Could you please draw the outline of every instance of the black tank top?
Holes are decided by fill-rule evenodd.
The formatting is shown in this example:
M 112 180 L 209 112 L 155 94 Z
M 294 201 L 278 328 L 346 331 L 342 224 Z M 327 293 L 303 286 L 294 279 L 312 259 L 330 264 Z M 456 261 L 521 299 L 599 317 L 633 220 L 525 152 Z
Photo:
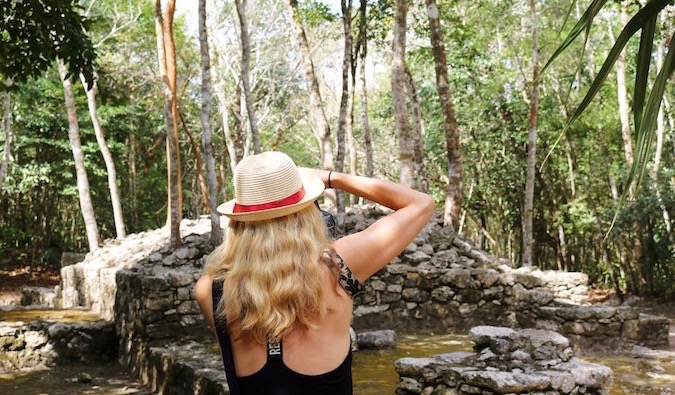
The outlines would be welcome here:
M 335 369 L 329 372 L 318 375 L 307 375 L 296 372 L 285 365 L 283 361 L 283 347 L 281 342 L 277 343 L 268 343 L 267 350 L 267 361 L 261 369 L 252 375 L 237 377 L 237 380 L 241 395 L 349 395 L 353 395 L 351 370 L 352 360 L 351 347 L 344 361 Z M 228 361 L 233 361 L 232 356 L 227 354 L 232 349 L 223 343 L 231 341 L 223 321 L 216 320 L 216 327 L 222 355 L 225 365 Z M 216 279 L 212 285 L 214 318 L 217 305 L 217 301 L 221 299 L 223 282 Z

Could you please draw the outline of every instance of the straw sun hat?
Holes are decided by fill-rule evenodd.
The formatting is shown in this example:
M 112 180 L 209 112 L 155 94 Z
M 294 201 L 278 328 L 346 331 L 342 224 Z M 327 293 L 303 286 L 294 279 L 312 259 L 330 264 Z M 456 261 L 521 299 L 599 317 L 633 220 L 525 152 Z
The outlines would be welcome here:
M 314 202 L 324 190 L 324 183 L 319 177 L 296 167 L 292 159 L 286 154 L 279 152 L 265 152 L 258 155 L 247 156 L 236 167 L 234 177 L 235 198 L 219 206 L 217 210 L 231 219 L 239 221 L 256 221 L 270 219 L 288 215 L 301 210 Z

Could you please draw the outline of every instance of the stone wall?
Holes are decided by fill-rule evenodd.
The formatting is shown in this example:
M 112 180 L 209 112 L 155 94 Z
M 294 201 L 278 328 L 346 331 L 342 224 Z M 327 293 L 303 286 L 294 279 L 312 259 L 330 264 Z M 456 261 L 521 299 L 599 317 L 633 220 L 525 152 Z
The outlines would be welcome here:
M 79 323 L 57 323 L 44 321 L 22 322 L 4 322 L 0 323 L 0 373 L 9 372 L 27 368 L 51 366 L 58 363 L 110 361 L 117 356 L 117 343 L 113 323 L 109 322 Z
M 535 329 L 524 329 L 515 331 L 509 328 L 501 327 L 479 326 L 471 329 L 469 333 L 472 340 L 475 344 L 474 351 L 442 354 L 428 358 L 403 358 L 395 362 L 396 370 L 400 377 L 396 393 L 400 395 L 439 394 L 470 395 L 515 394 L 541 395 L 556 394 L 607 394 L 607 389 L 612 381 L 612 370 L 604 365 L 584 363 L 573 357 L 573 352 L 569 340 L 555 332 Z
M 437 331 L 462 331 L 472 326 L 489 324 L 512 327 L 537 327 L 557 330 L 568 335 L 574 345 L 599 344 L 611 339 L 615 344 L 636 343 L 653 345 L 662 344 L 667 344 L 668 323 L 658 318 L 641 317 L 631 307 L 614 308 L 612 315 L 607 309 L 584 306 L 587 277 L 579 273 L 563 273 L 511 267 L 506 261 L 494 258 L 440 226 L 440 218 L 435 218 L 402 254 L 367 282 L 367 293 L 358 297 L 354 314 L 354 327 L 360 330 L 395 329 L 406 332 L 423 329 Z M 188 357 L 196 348 L 189 338 L 203 339 L 212 337 L 194 299 L 194 282 L 202 274 L 205 257 L 212 249 L 208 244 L 210 221 L 203 220 L 182 222 L 183 246 L 176 250 L 170 249 L 166 228 L 132 235 L 121 241 L 108 241 L 103 248 L 87 256 L 84 262 L 62 268 L 62 285 L 56 288 L 55 306 L 60 307 L 85 307 L 114 322 L 120 360 L 144 381 L 163 393 L 226 393 L 219 359 L 211 353 L 201 353 L 209 357 Z M 372 210 L 364 215 L 348 215 L 346 224 L 348 231 L 356 231 L 368 225 L 383 212 Z M 648 331 L 656 336 L 647 336 Z
M 559 331 L 570 338 L 577 347 L 610 343 L 612 348 L 622 344 L 664 345 L 668 340 L 668 324 L 666 320 L 640 318 L 635 309 L 628 307 L 599 308 L 585 305 L 588 277 L 581 273 L 569 273 L 523 268 L 514 269 L 502 259 L 496 259 L 440 226 L 440 217 L 436 217 L 398 258 L 372 277 L 366 284 L 367 292 L 356 299 L 353 326 L 359 330 L 394 329 L 405 332 L 420 330 L 446 331 L 463 330 L 472 326 L 485 324 L 515 327 L 532 327 Z M 105 247 L 87 256 L 84 262 L 66 267 L 62 270 L 63 284 L 57 290 L 56 305 L 62 307 L 81 306 L 90 308 L 107 319 L 116 318 L 124 339 L 140 326 L 128 322 L 143 323 L 150 333 L 167 325 L 187 326 L 203 322 L 193 296 L 192 285 L 201 273 L 205 255 L 212 249 L 208 245 L 209 221 L 201 220 L 183 222 L 184 245 L 173 252 L 167 243 L 167 230 L 163 229 L 132 235 L 122 241 L 109 241 Z M 348 231 L 359 231 L 384 213 L 380 209 L 369 209 L 363 214 L 348 214 L 345 226 Z
M 611 350 L 634 344 L 657 346 L 668 345 L 668 322 L 666 318 L 641 316 L 634 307 L 595 307 L 587 304 L 587 276 L 582 273 L 543 271 L 536 268 L 513 268 L 503 260 L 494 258 L 440 226 L 439 219 L 431 222 L 420 235 L 395 261 L 373 276 L 366 286 L 367 292 L 357 297 L 353 325 L 358 329 L 395 329 L 403 331 L 420 330 L 460 330 L 477 325 L 493 325 L 554 330 L 568 336 L 576 349 L 602 348 Z

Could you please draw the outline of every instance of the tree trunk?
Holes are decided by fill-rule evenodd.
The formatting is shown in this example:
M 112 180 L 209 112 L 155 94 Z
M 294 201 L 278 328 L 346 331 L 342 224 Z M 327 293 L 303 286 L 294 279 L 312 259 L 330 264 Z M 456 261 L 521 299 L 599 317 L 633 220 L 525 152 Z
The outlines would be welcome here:
M 672 235 L 672 228 L 670 216 L 664 203 L 658 181 L 658 173 L 663 150 L 665 131 L 665 101 L 661 103 L 657 117 L 656 140 L 656 147 L 652 171 L 652 177 L 654 181 L 657 198 L 659 205 L 661 209 L 665 227 L 668 235 L 670 238 Z M 656 60 L 657 70 L 661 70 L 663 66 L 665 49 L 662 43 L 658 43 L 656 50 Z
M 367 95 L 366 72 L 367 46 L 368 43 L 367 36 L 367 0 L 361 0 L 359 14 L 359 42 L 360 54 L 356 57 L 360 60 L 359 67 L 360 81 L 361 89 L 360 94 L 361 98 L 360 117 L 360 122 L 364 140 L 365 155 L 366 163 L 366 174 L 369 178 L 374 176 L 373 154 L 368 115 L 368 104 Z
M 216 93 L 219 103 L 219 109 L 221 116 L 225 141 L 230 161 L 230 168 L 231 174 L 233 174 L 237 164 L 243 155 L 238 152 L 236 141 L 237 139 L 229 124 L 229 111 L 227 98 L 223 89 L 218 89 Z
M 339 111 L 338 126 L 336 137 L 337 143 L 337 152 L 335 164 L 335 170 L 339 172 L 344 172 L 345 148 L 345 140 L 348 117 L 348 112 L 350 92 L 350 73 L 352 65 L 352 44 L 351 21 L 351 0 L 341 0 L 341 5 L 344 39 L 342 71 L 342 86 Z M 344 213 L 344 205 L 342 192 L 337 190 L 337 210 L 338 214 Z
M 68 134 L 76 170 L 76 175 L 80 205 L 85 226 L 88 243 L 90 252 L 99 249 L 99 237 L 95 215 L 90 193 L 90 189 L 84 161 L 84 157 L 81 146 L 79 128 L 70 78 L 66 78 L 68 72 L 62 60 L 57 58 L 57 65 L 62 82 L 67 113 L 69 128 Z
M 626 58 L 626 51 L 625 49 L 620 52 L 616 62 L 617 97 L 619 109 L 619 115 L 621 126 L 621 132 L 624 145 L 624 151 L 627 167 L 630 168 L 634 162 L 632 139 L 630 125 L 630 109 L 628 101 L 628 96 L 626 84 L 626 74 L 625 70 Z M 622 27 L 626 25 L 628 21 L 628 14 L 627 9 L 631 2 L 623 0 L 620 5 L 620 22 Z M 634 195 L 637 180 L 633 180 L 628 190 L 628 196 L 632 199 Z M 611 25 L 609 25 L 609 34 L 611 41 L 615 41 Z
M 219 245 L 222 241 L 222 231 L 220 225 L 220 217 L 217 211 L 218 199 L 218 182 L 217 182 L 210 121 L 211 103 L 211 80 L 210 67 L 209 46 L 206 25 L 206 0 L 199 0 L 198 18 L 200 50 L 201 54 L 202 79 L 201 94 L 201 120 L 202 142 L 202 152 L 206 166 L 206 179 L 208 187 L 209 205 L 211 224 L 211 230 L 210 241 L 212 245 Z
M 448 168 L 448 186 L 444 206 L 444 225 L 454 227 L 458 219 L 462 204 L 463 182 L 463 167 L 461 151 L 459 143 L 459 131 L 449 87 L 448 79 L 447 62 L 438 8 L 435 0 L 426 0 L 430 30 L 430 35 L 435 66 L 437 88 L 441 107 L 444 119 L 444 128 L 446 139 L 447 162 Z
M 315 124 L 314 131 L 319 144 L 319 151 L 323 169 L 334 169 L 333 146 L 330 129 L 324 110 L 320 93 L 318 81 L 315 74 L 313 62 L 311 56 L 308 42 L 302 22 L 298 10 L 298 4 L 297 0 L 288 0 L 288 5 L 290 10 L 297 43 L 301 58 L 301 63 L 306 81 L 309 87 L 310 107 L 311 113 Z M 333 190 L 327 190 L 324 194 L 327 199 L 329 204 L 335 206 L 337 202 L 335 194 Z
M 137 177 L 136 162 L 137 153 L 136 155 L 136 140 L 135 135 L 131 134 L 130 133 L 128 143 L 129 151 L 127 159 L 129 168 L 129 198 L 128 203 L 131 213 L 131 228 L 133 229 L 138 220 L 137 211 L 137 194 L 136 181 Z
M 626 74 L 625 70 L 626 56 L 625 48 L 619 55 L 616 61 L 617 95 L 618 99 L 622 136 L 624 144 L 624 152 L 627 165 L 630 169 L 634 161 L 633 154 L 632 138 L 631 134 L 629 117 L 630 111 L 626 83 Z M 624 26 L 628 23 L 628 16 L 627 9 L 630 1 L 621 1 L 620 19 L 621 25 Z M 634 185 L 632 184 L 629 190 L 630 198 L 634 193 Z
M 12 159 L 11 150 L 11 99 L 10 92 L 8 91 L 4 93 L 2 127 L 4 135 L 4 145 L 2 159 L 0 163 L 0 195 L 2 192 L 2 187 L 8 170 L 9 162 Z
M 192 150 L 195 159 L 195 167 L 196 179 L 199 185 L 199 189 L 201 193 L 203 205 L 206 209 L 210 207 L 208 193 L 208 189 L 203 172 L 203 168 L 201 152 L 192 133 L 189 130 L 182 114 L 179 111 L 178 115 L 182 126 L 189 139 Z M 195 212 L 201 212 L 199 202 L 195 206 Z
M 419 100 L 414 80 L 408 67 L 406 65 L 406 85 L 408 89 L 408 94 L 410 98 L 413 118 L 412 127 L 412 136 L 414 145 L 413 152 L 414 156 L 413 161 L 415 169 L 416 178 L 418 182 L 416 187 L 423 192 L 428 192 L 429 181 L 424 160 L 424 127 L 421 115 Z
M 250 131 L 254 154 L 257 154 L 261 152 L 257 122 L 253 105 L 253 100 L 250 85 L 249 71 L 250 67 L 250 39 L 247 20 L 246 11 L 247 0 L 235 0 L 237 12 L 240 23 L 240 34 L 242 54 L 241 61 L 241 80 L 243 88 L 247 115 L 248 115 Z
M 180 233 L 180 223 L 182 219 L 182 198 L 180 156 L 178 137 L 177 116 L 176 79 L 176 61 L 175 44 L 173 38 L 173 20 L 175 8 L 175 0 L 168 0 L 166 10 L 162 14 L 161 0 L 155 0 L 157 44 L 160 73 L 163 82 L 165 103 L 164 110 L 164 115 L 167 131 L 166 137 L 167 145 L 168 191 L 168 220 L 170 227 L 170 242 L 174 248 L 182 244 Z
M 396 0 L 396 5 L 394 35 L 392 48 L 393 52 L 391 83 L 393 107 L 397 135 L 399 147 L 400 177 L 400 183 L 409 187 L 414 187 L 414 164 L 413 160 L 414 154 L 413 150 L 414 144 L 411 134 L 405 95 L 406 79 L 405 69 L 406 25 L 407 12 L 408 8 L 407 0 Z
M 97 84 L 95 80 L 92 83 L 91 89 L 87 90 L 87 83 L 83 74 L 80 74 L 81 81 L 86 93 L 89 112 L 92 123 L 95 133 L 97 142 L 106 166 L 109 188 L 117 238 L 122 239 L 126 237 L 126 233 L 122 207 L 117 184 L 116 167 L 112 156 L 106 142 L 104 131 L 100 123 L 97 112 L 96 96 L 97 94 Z
M 535 0 L 530 0 L 530 6 L 532 22 L 532 89 L 530 99 L 530 106 L 528 122 L 527 163 L 526 181 L 523 212 L 522 219 L 523 244 L 521 258 L 521 264 L 524 266 L 532 266 L 533 262 L 532 251 L 534 242 L 533 233 L 533 203 L 535 182 L 536 160 L 537 124 L 538 109 L 539 97 L 539 49 L 537 19 L 537 14 Z

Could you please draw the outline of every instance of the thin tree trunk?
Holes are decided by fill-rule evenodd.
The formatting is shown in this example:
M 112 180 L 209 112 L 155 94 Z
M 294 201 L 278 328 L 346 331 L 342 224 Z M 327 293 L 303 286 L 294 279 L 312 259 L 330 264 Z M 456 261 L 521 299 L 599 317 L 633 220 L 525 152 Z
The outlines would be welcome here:
M 361 0 L 360 4 L 359 19 L 359 40 L 360 54 L 358 57 L 360 61 L 359 67 L 361 94 L 360 120 L 364 141 L 366 165 L 366 174 L 369 178 L 374 176 L 373 154 L 368 115 L 367 87 L 366 80 L 366 70 L 367 48 L 368 41 L 367 38 L 367 0 Z
M 222 242 L 222 231 L 220 225 L 220 217 L 217 211 L 218 199 L 217 201 L 218 188 L 218 184 L 216 176 L 215 159 L 213 149 L 211 123 L 210 125 L 211 103 L 211 82 L 210 65 L 209 46 L 206 25 L 206 0 L 199 0 L 198 18 L 200 50 L 201 54 L 202 81 L 201 92 L 201 112 L 202 152 L 206 166 L 206 178 L 208 187 L 209 205 L 211 224 L 211 228 L 210 243 L 215 246 Z
M 538 109 L 539 99 L 539 47 L 536 4 L 534 0 L 530 0 L 530 6 L 532 22 L 532 89 L 530 99 L 530 107 L 528 121 L 527 165 L 526 182 L 523 212 L 522 217 L 523 247 L 521 257 L 521 262 L 523 266 L 533 266 L 533 261 L 532 252 L 534 243 L 533 232 L 533 203 L 535 182 L 536 160 L 537 124 Z
M 180 232 L 180 223 L 182 219 L 182 198 L 180 156 L 178 137 L 176 85 L 176 61 L 175 44 L 173 38 L 173 20 L 175 8 L 175 0 L 168 0 L 166 10 L 162 14 L 161 0 L 155 0 L 157 44 L 160 72 L 163 83 L 165 100 L 164 115 L 167 131 L 166 137 L 167 145 L 168 191 L 168 220 L 170 227 L 170 240 L 173 247 L 179 247 L 182 243 Z
M 261 153 L 258 127 L 253 104 L 253 100 L 250 85 L 249 68 L 250 70 L 250 35 L 249 35 L 246 11 L 247 0 L 235 0 L 237 12 L 240 23 L 240 34 L 242 54 L 241 61 L 241 80 L 243 87 L 247 116 L 248 115 L 250 131 L 254 154 Z
M 429 179 L 424 160 L 424 127 L 421 115 L 419 100 L 414 80 L 408 67 L 406 65 L 406 80 L 410 99 L 413 118 L 412 127 L 412 136 L 414 144 L 413 152 L 414 156 L 413 161 L 415 165 L 415 172 L 418 183 L 417 187 L 423 192 L 428 192 Z
M 237 164 L 243 155 L 239 154 L 236 143 L 237 138 L 230 127 L 229 122 L 229 111 L 227 99 L 223 89 L 218 89 L 216 93 L 219 103 L 219 109 L 221 116 L 226 147 L 228 152 L 231 173 L 233 175 Z
M 324 110 L 320 93 L 318 81 L 315 74 L 313 62 L 311 56 L 308 41 L 305 32 L 298 10 L 298 4 L 297 0 L 288 0 L 288 5 L 290 10 L 297 43 L 301 58 L 301 62 L 306 82 L 309 88 L 310 106 L 312 117 L 314 121 L 314 131 L 319 144 L 319 151 L 321 159 L 321 164 L 324 169 L 334 169 L 333 146 L 330 128 Z M 336 206 L 336 199 L 335 192 L 331 190 L 327 190 L 324 194 L 330 205 Z
M 8 169 L 9 163 L 12 158 L 11 149 L 11 97 L 10 92 L 4 92 L 2 127 L 4 135 L 4 145 L 2 159 L 0 166 L 0 194 L 1 192 Z
M 78 190 L 80 205 L 85 226 L 88 243 L 90 252 L 99 249 L 99 235 L 93 206 L 90 193 L 90 189 L 81 146 L 79 127 L 74 101 L 74 97 L 70 78 L 66 78 L 68 73 L 66 67 L 61 59 L 57 59 L 57 65 L 62 82 L 67 113 L 69 128 L 68 134 L 75 165 Z
M 394 35 L 392 48 L 393 52 L 393 56 L 391 76 L 391 83 L 393 107 L 397 135 L 399 147 L 400 183 L 409 187 L 413 187 L 415 178 L 414 169 L 414 143 L 411 134 L 405 95 L 406 79 L 405 71 L 406 65 L 405 60 L 406 38 L 406 22 L 408 6 L 407 0 L 396 0 Z
M 92 81 L 91 89 L 87 90 L 87 83 L 83 74 L 80 74 L 81 81 L 86 93 L 89 112 L 98 145 L 105 162 L 109 188 L 117 238 L 122 239 L 126 237 L 126 233 L 122 207 L 117 184 L 116 167 L 105 138 L 105 134 L 98 117 L 96 100 L 96 96 L 98 91 L 96 81 Z
M 672 228 L 670 216 L 664 203 L 658 182 L 658 173 L 663 150 L 663 146 L 665 133 L 665 102 L 662 102 L 657 116 L 656 141 L 656 147 L 652 171 L 652 178 L 653 178 L 658 202 L 661 209 L 665 227 L 668 235 L 670 237 L 672 233 Z M 663 61 L 665 49 L 663 45 L 660 42 L 657 46 L 656 57 L 657 70 L 661 70 L 663 66 Z
M 342 71 L 342 88 L 341 92 L 338 123 L 338 127 L 336 135 L 337 145 L 337 154 L 335 160 L 335 170 L 339 172 L 344 172 L 345 148 L 345 142 L 350 92 L 350 73 L 352 65 L 352 44 L 351 21 L 351 0 L 341 0 L 342 21 L 343 27 L 344 41 Z M 342 192 L 337 190 L 337 210 L 338 214 L 344 213 L 344 205 Z
M 193 135 L 188 128 L 183 116 L 180 112 L 178 114 L 183 128 L 187 135 L 190 142 L 195 160 L 195 168 L 196 178 L 199 185 L 202 198 L 202 203 L 205 208 L 210 208 L 208 193 L 208 189 L 205 178 L 203 174 L 203 167 L 200 149 L 199 149 L 195 139 Z M 196 207 L 196 212 L 200 212 L 198 203 Z
M 629 117 L 630 111 L 626 83 L 626 74 L 625 70 L 626 56 L 625 48 L 619 55 L 616 61 L 617 94 L 622 135 L 624 146 L 624 153 L 627 165 L 630 168 L 634 162 L 632 140 Z M 628 14 L 627 9 L 630 2 L 623 0 L 620 6 L 620 20 L 622 27 L 626 25 L 628 21 Z M 629 197 L 633 197 L 635 188 L 634 184 L 631 184 L 629 191 Z M 613 42 L 614 40 L 610 25 L 610 35 Z
M 132 219 L 131 228 L 133 229 L 135 223 L 137 223 L 137 214 L 136 216 L 137 208 L 137 194 L 136 181 L 137 177 L 136 162 L 136 139 L 134 134 L 130 134 L 129 139 L 129 153 L 127 158 L 129 169 L 129 203 L 131 214 L 131 221 Z
M 459 131 L 449 87 L 448 78 L 447 63 L 438 8 L 435 0 L 426 0 L 430 30 L 430 34 L 435 66 L 437 88 L 441 107 L 444 118 L 444 128 L 446 139 L 446 144 L 448 171 L 448 187 L 445 200 L 444 211 L 444 226 L 453 226 L 457 223 L 462 203 L 463 179 L 463 166 L 459 138 Z

